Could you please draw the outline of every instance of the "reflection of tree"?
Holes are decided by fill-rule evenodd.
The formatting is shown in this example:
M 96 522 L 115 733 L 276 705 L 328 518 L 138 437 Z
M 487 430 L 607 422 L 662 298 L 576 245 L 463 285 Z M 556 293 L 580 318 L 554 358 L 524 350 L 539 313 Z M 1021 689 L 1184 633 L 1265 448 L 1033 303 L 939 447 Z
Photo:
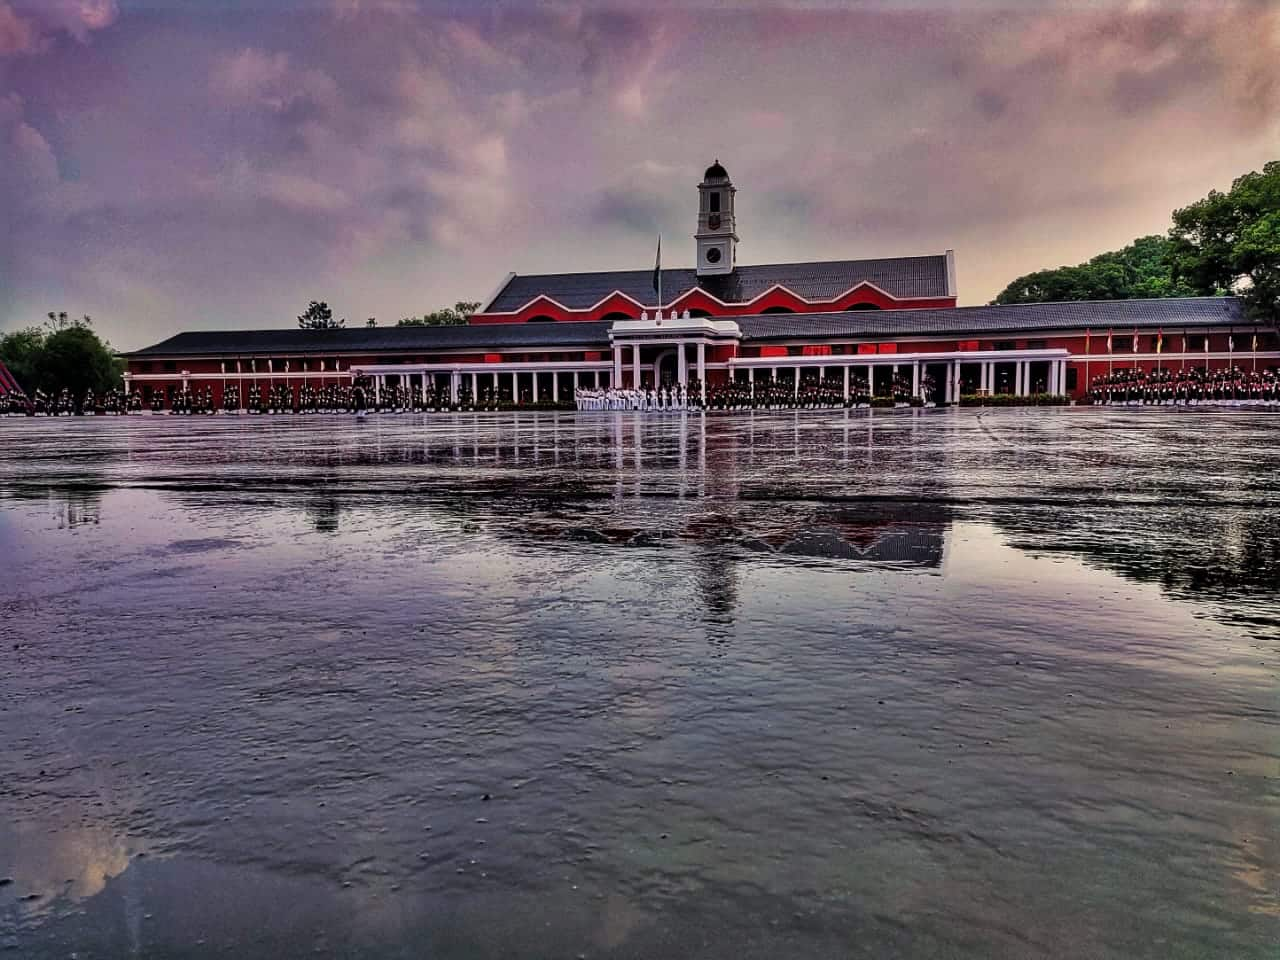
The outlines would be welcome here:
M 1259 505 L 1126 505 L 1105 510 L 1087 509 L 1067 512 L 1061 505 L 1043 514 L 1038 511 L 997 522 L 1014 537 L 1014 545 L 1023 549 L 1067 552 L 1131 580 L 1161 584 L 1168 592 L 1230 601 L 1252 596 L 1273 596 L 1280 588 L 1280 508 Z
M 68 529 L 87 524 L 97 524 L 100 520 L 100 509 L 104 488 L 100 479 L 94 474 L 80 480 L 62 483 L 54 482 L 29 483 L 25 482 L 12 482 L 8 484 L 0 484 L 0 494 L 19 500 L 34 501 L 48 501 L 54 505 L 58 519 L 58 527 Z
M 340 501 L 335 497 L 324 497 L 326 498 L 312 500 L 306 506 L 306 511 L 317 531 L 324 533 L 334 533 L 338 531 L 339 525 L 339 518 L 342 508 Z

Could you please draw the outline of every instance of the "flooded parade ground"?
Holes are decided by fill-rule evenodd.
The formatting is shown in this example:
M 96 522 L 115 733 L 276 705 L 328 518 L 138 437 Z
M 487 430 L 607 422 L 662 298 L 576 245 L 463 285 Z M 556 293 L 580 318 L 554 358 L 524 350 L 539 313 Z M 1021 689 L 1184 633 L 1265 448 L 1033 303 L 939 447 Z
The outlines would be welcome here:
M 1280 413 L 1247 410 L 1073 409 L 811 411 L 730 415 L 583 413 L 247 417 L 146 416 L 0 420 L 0 953 L 24 957 L 924 957 L 1275 958 L 1280 940 Z

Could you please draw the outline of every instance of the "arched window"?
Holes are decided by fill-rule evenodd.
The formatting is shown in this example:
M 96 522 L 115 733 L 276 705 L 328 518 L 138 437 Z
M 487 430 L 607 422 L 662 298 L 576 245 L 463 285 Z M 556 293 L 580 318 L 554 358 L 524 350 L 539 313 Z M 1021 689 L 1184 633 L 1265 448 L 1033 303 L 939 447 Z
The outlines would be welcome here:
M 713 317 L 711 313 L 705 310 L 695 308 L 688 311 L 691 318 L 708 318 Z
M 532 323 L 544 323 L 557 322 L 556 318 L 543 314 L 530 317 L 527 322 Z
M 793 309 L 783 306 L 771 306 L 760 312 L 763 314 L 791 314 L 795 312 Z
M 610 322 L 622 320 L 629 320 L 636 319 L 635 317 L 621 311 L 612 311 L 601 318 L 601 320 Z

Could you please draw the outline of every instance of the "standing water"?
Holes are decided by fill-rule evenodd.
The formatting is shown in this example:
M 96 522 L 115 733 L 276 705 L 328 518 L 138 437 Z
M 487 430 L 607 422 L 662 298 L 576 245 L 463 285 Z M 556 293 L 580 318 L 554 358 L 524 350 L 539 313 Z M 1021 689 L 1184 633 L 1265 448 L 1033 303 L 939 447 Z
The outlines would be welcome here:
M 1027 409 L 719 416 L 525 414 L 346 418 L 104 418 L 0 422 L 0 945 L 23 957 L 1017 957 L 1275 958 L 1280 930 L 1280 416 L 1235 412 Z

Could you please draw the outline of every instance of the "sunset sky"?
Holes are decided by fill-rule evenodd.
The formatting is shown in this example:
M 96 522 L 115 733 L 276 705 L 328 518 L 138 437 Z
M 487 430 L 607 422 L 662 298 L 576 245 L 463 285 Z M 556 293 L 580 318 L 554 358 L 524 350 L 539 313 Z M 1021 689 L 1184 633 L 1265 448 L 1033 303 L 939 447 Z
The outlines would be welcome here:
M 484 299 L 507 273 L 650 267 L 659 231 L 667 267 L 693 264 L 697 180 L 717 156 L 737 185 L 741 263 L 924 254 L 956 249 L 961 303 L 984 303 L 1018 273 L 1082 260 L 1168 226 L 1169 212 L 1280 156 L 1280 8 L 1270 3 L 824 3 L 820 2 L 456 3 L 375 0 L 0 0 L 0 331 L 37 323 L 50 308 L 89 315 L 117 348 L 135 348 L 182 329 L 289 326 L 311 298 L 327 300 L 351 325 L 373 315 L 383 324 L 463 299 Z

